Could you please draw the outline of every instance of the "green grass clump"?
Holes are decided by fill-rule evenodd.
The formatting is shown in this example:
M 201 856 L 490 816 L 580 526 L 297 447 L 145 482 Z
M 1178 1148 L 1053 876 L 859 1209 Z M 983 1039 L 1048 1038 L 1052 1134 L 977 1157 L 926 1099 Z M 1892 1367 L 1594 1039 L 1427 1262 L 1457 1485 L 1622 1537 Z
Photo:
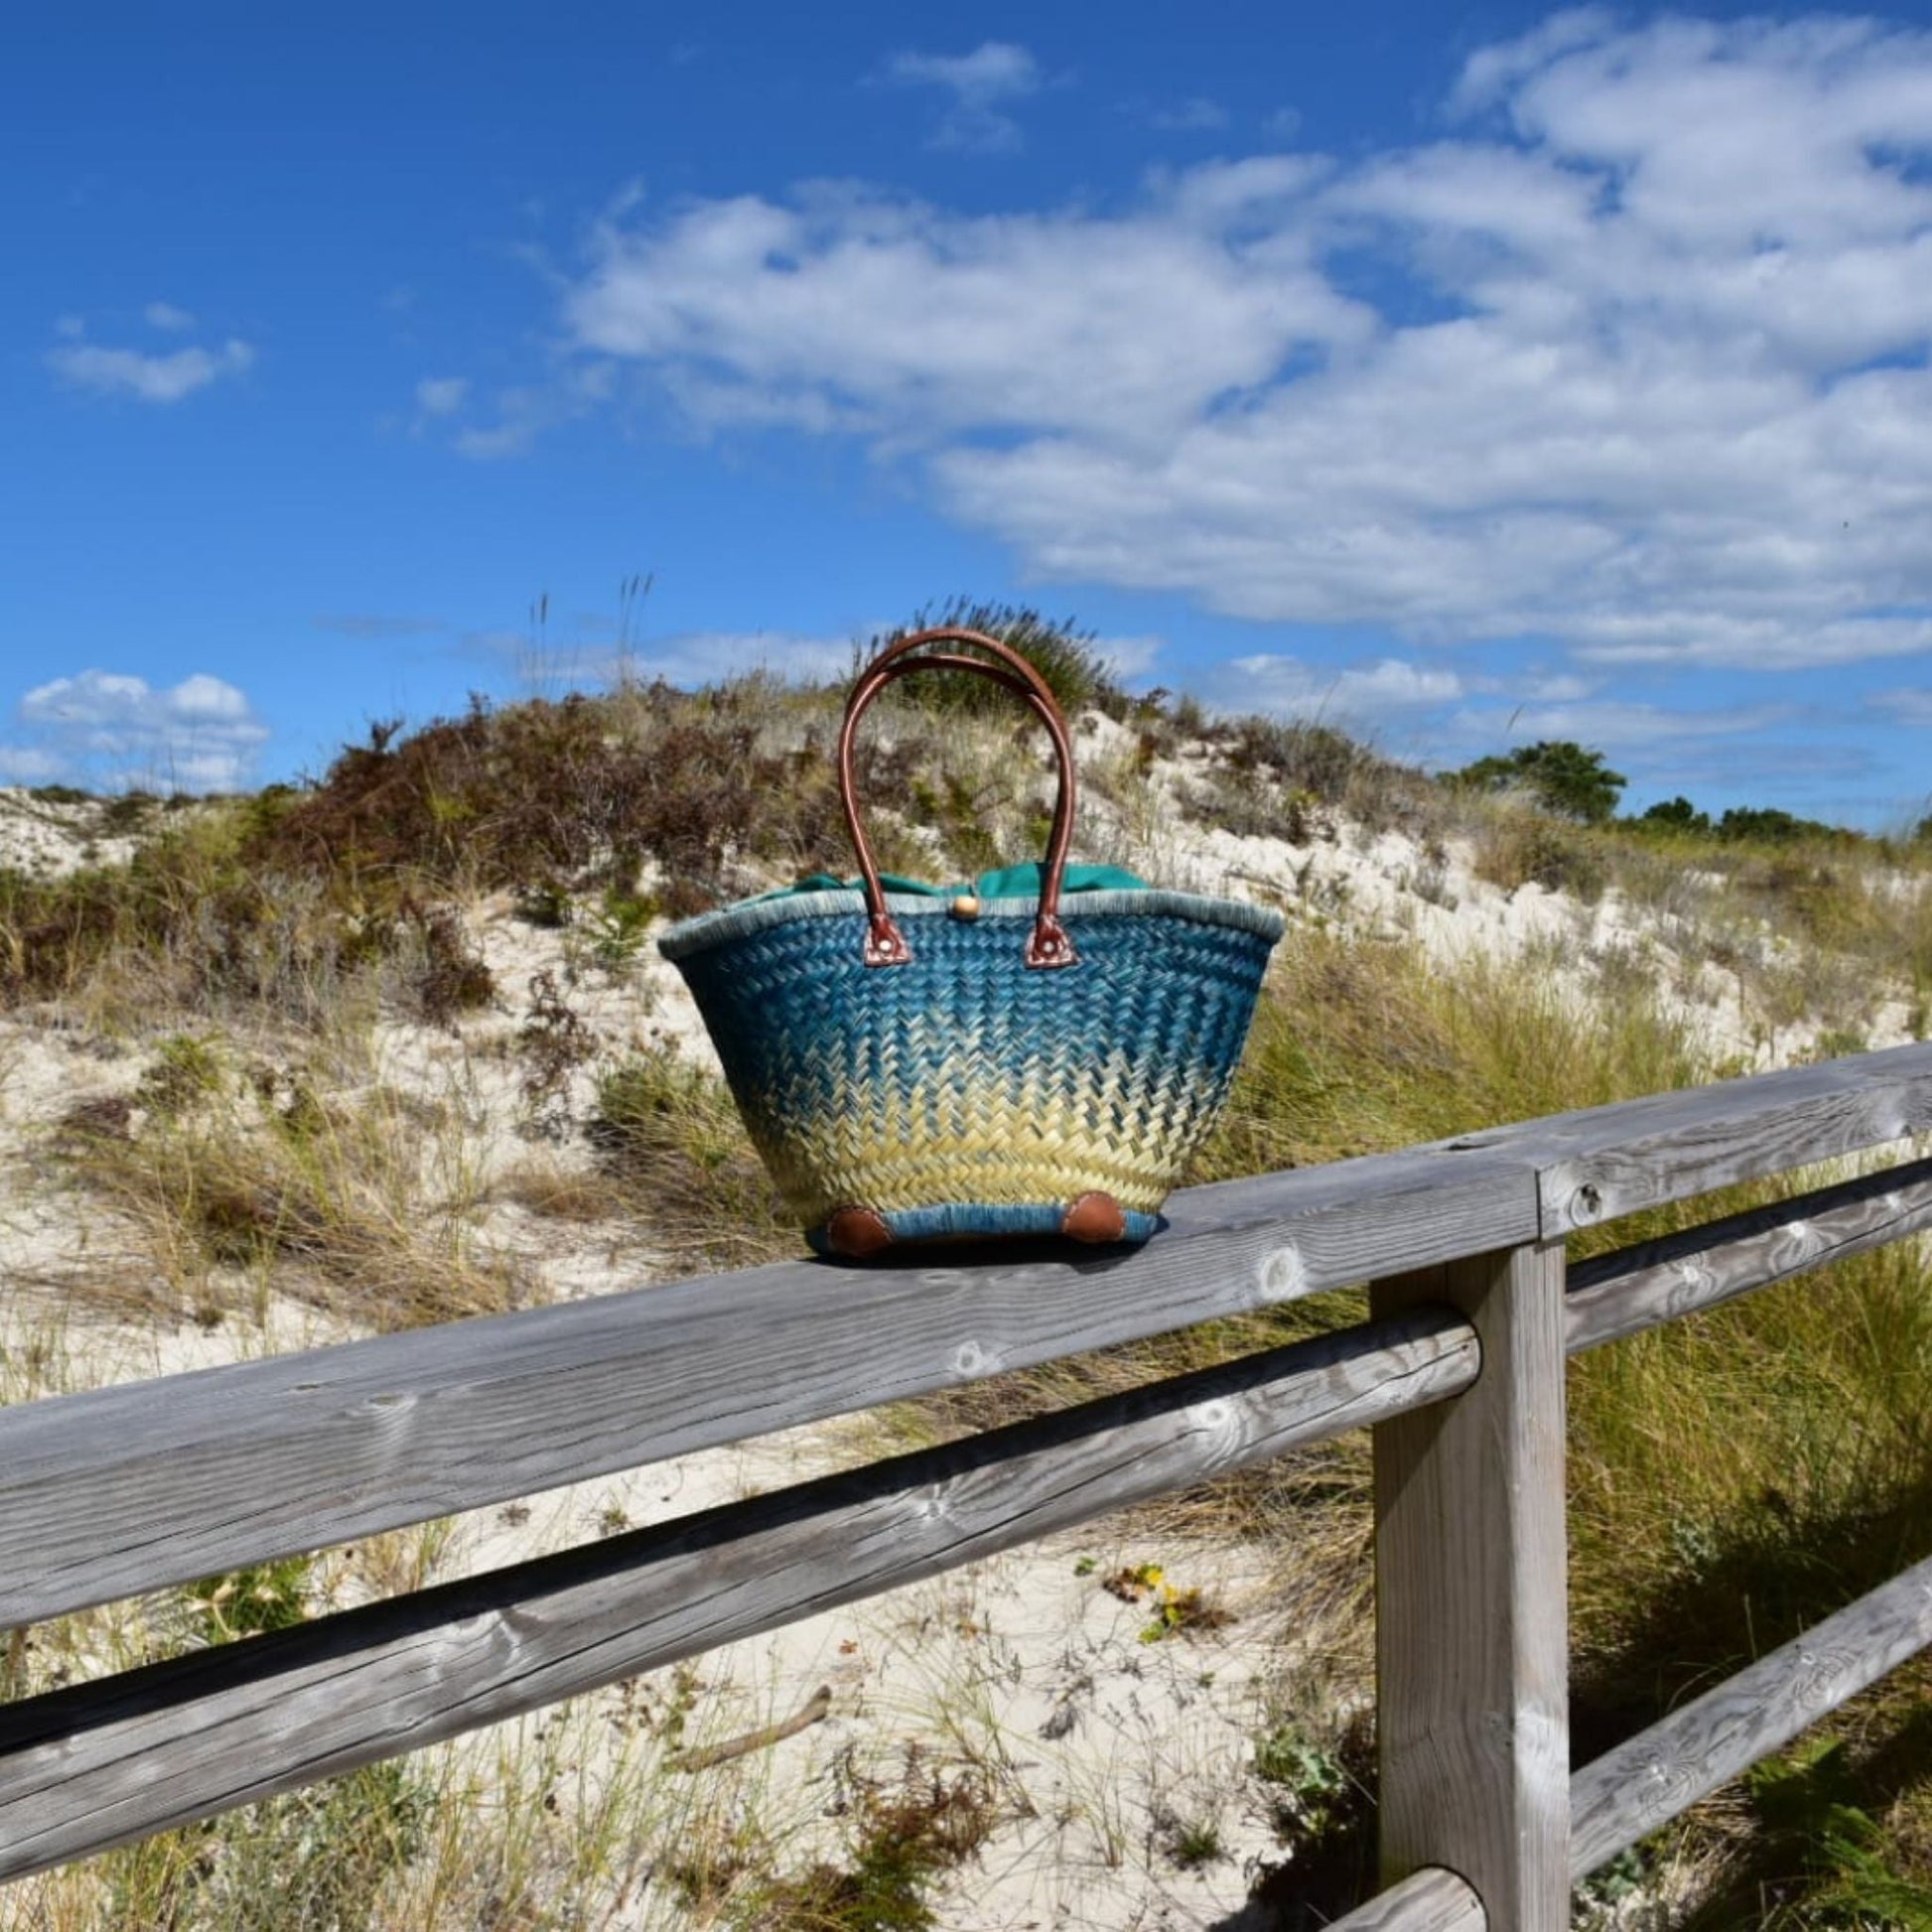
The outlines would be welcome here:
M 260 845 L 257 800 L 211 806 L 137 848 L 126 867 L 92 868 L 49 880 L 0 869 L 0 1008 L 50 999 L 93 1004 L 124 1024 L 151 1025 L 155 1013 L 228 1018 L 244 1012 L 307 1027 L 323 1024 L 354 986 L 388 983 L 401 1001 L 435 1022 L 487 1001 L 492 990 L 450 905 L 420 892 L 370 896 L 356 877 L 340 870 L 309 876 L 279 868 Z
M 304 1554 L 248 1566 L 233 1573 L 203 1579 L 187 1587 L 186 1594 L 198 1613 L 207 1642 L 220 1642 L 298 1625 L 307 1619 L 313 1584 L 314 1559 Z
M 98 1913 L 82 1923 L 155 1932 L 287 1932 L 296 1927 L 324 1932 L 389 1932 L 397 1920 L 385 1909 L 386 1895 L 424 1844 L 436 1794 L 406 1765 L 392 1760 L 235 1811 L 200 1826 L 167 1833 L 104 1856 L 78 1870 L 94 1879 Z

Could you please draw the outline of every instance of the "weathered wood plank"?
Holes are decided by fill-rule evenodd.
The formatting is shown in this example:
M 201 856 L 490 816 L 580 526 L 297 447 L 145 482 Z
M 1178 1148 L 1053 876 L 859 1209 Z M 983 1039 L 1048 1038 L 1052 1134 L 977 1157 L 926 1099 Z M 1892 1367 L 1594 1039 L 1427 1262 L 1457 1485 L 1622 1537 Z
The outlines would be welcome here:
M 1380 1425 L 1375 1432 L 1379 1811 L 1382 1878 L 1392 1883 L 1427 1865 L 1452 1868 L 1476 1890 L 1491 1923 L 1518 1932 L 1560 1932 L 1568 1923 L 1569 1785 L 1565 1505 L 1564 1258 L 1560 1241 L 1485 1255 L 1374 1287 L 1372 1305 L 1378 1316 L 1424 1302 L 1445 1302 L 1467 1314 L 1482 1344 L 1482 1374 L 1456 1402 Z
M 1424 1867 L 1330 1924 L 1329 1932 L 1485 1932 L 1489 1922 L 1477 1894 L 1461 1877 L 1442 1867 Z
M 258 1561 L 303 1551 L 1258 1307 L 1456 1254 L 1483 1236 L 1530 1238 L 1537 1216 L 1533 1173 L 1516 1160 L 1440 1148 L 1195 1188 L 1173 1199 L 1169 1230 L 1140 1252 L 1021 1251 L 994 1263 L 851 1268 L 807 1260 L 0 1410 L 0 1628 Z
M 1594 1188 L 1594 1215 L 1843 1152 L 1924 1125 L 1932 1111 L 1932 1043 L 1524 1124 L 1396 1154 L 1185 1191 L 1170 1204 L 1171 1231 L 1132 1256 L 1020 1253 L 990 1266 L 909 1265 L 860 1271 L 802 1262 L 0 1410 L 0 1628 L 240 1565 L 342 1541 L 1332 1287 L 1437 1264 L 1481 1245 L 1527 1240 L 1572 1224 L 1583 1188 Z
M 1574 1353 L 1641 1331 L 1863 1251 L 1932 1228 L 1932 1160 L 1868 1174 L 1575 1265 L 1568 1272 L 1569 1350 Z
M 1932 1642 L 1932 1559 L 1927 1559 L 1579 1771 L 1573 1781 L 1571 1870 L 1579 1879 L 1789 1740 Z
M 0 1877 L 15 1876 L 485 1725 L 970 1561 L 1469 1387 L 1478 1355 L 1471 1328 L 1446 1310 L 1418 1309 L 1386 1323 L 1371 1324 L 528 1564 L 0 1709 Z
M 1552 1236 L 1650 1206 L 1905 1138 L 1932 1126 L 1932 1041 L 1912 1044 L 1547 1119 L 1473 1139 L 1489 1151 L 1531 1151 L 1539 1170 L 1545 1233 Z

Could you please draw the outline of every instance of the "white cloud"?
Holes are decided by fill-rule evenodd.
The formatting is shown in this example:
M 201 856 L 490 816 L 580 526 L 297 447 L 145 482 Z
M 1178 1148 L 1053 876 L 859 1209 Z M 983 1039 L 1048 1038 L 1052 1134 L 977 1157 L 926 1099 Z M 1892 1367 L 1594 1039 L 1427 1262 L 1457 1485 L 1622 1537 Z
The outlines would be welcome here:
M 1919 727 L 1932 727 L 1932 692 L 1921 688 L 1906 688 L 1887 691 L 1872 700 L 1870 708 L 1888 721 Z
M 1573 741 L 1615 752 L 1640 752 L 1684 742 L 1759 733 L 1790 722 L 1795 714 L 1787 705 L 1755 705 L 1694 710 L 1632 701 L 1603 700 L 1527 706 L 1508 714 L 1510 742 Z M 1465 712 L 1450 727 L 1459 736 L 1495 731 L 1499 714 L 1494 709 L 1483 713 Z
M 1165 644 L 1164 639 L 1154 634 L 1100 636 L 1094 639 L 1092 649 L 1114 677 L 1124 680 L 1143 679 L 1152 669 Z
M 424 416 L 439 417 L 451 415 L 461 408 L 467 397 L 470 385 L 467 378 L 457 377 L 423 378 L 416 384 L 415 399 L 418 409 Z
M 534 444 L 541 426 L 527 419 L 502 422 L 487 429 L 474 428 L 463 430 L 453 439 L 452 447 L 462 456 L 475 461 L 494 461 L 524 453 Z
M 108 394 L 126 394 L 156 404 L 173 404 L 222 377 L 241 374 L 253 365 L 255 352 L 249 344 L 232 338 L 215 349 L 189 346 L 163 355 L 74 342 L 51 349 L 45 358 L 55 373 L 70 384 Z
M 933 129 L 927 145 L 976 152 L 1011 152 L 1024 144 L 1020 127 L 1002 105 L 1035 92 L 1041 84 L 1036 63 L 1029 50 L 1014 43 L 988 41 L 969 54 L 951 57 L 903 51 L 889 58 L 880 73 L 890 83 L 935 86 L 951 94 L 951 104 Z
M 202 790 L 234 788 L 244 780 L 269 734 L 240 689 L 210 674 L 195 673 L 169 689 L 156 689 L 139 676 L 90 669 L 73 676 L 55 679 L 28 692 L 18 706 L 18 719 L 36 738 L 33 747 L 6 749 L 6 759 L 33 759 L 43 774 L 105 786 L 134 782 L 152 788 Z
M 710 425 L 771 421 L 859 430 L 900 446 L 981 428 L 1077 432 L 1082 448 L 1145 440 L 1166 448 L 1223 398 L 1266 383 L 1290 348 L 1363 341 L 1374 317 L 1328 287 L 1313 265 L 1258 264 L 1213 231 L 1306 191 L 1306 167 L 1270 163 L 1183 177 L 1162 191 L 1158 209 L 1133 220 L 951 216 L 847 191 L 821 190 L 786 207 L 756 198 L 699 205 L 657 228 L 600 231 L 597 264 L 570 295 L 566 319 L 583 348 L 656 363 L 689 413 Z
M 757 669 L 790 680 L 807 682 L 848 678 L 855 665 L 855 641 L 808 636 L 780 631 L 692 631 L 639 643 L 630 654 L 629 667 L 642 679 L 662 678 L 673 685 L 696 687 Z
M 1575 48 L 1610 41 L 1614 34 L 1615 18 L 1608 8 L 1585 7 L 1562 11 L 1514 41 L 1479 50 L 1467 60 L 1450 102 L 1451 110 L 1464 115 L 1492 105 L 1523 79 Z
M 488 409 L 494 421 L 469 424 L 452 435 L 451 448 L 468 459 L 483 462 L 502 460 L 527 453 L 547 430 L 613 400 L 617 371 L 604 359 L 587 359 L 564 371 L 562 380 L 546 388 L 533 386 L 506 387 L 496 392 Z
M 1338 670 L 1315 666 L 1291 655 L 1255 654 L 1217 665 L 1205 683 L 1206 696 L 1231 710 L 1301 718 L 1371 724 L 1438 708 L 1464 695 L 1464 681 L 1452 670 L 1392 658 Z
M 144 318 L 151 327 L 170 333 L 184 332 L 194 326 L 195 318 L 189 313 L 173 304 L 157 301 L 147 305 L 143 312 Z
M 1180 592 L 1220 611 L 1261 620 L 1383 626 L 1429 644 L 1529 636 L 1603 662 L 1794 667 L 1932 650 L 1932 34 L 1854 19 L 1661 21 L 1630 32 L 1588 9 L 1469 59 L 1449 138 L 1332 164 L 1311 156 L 1258 156 L 1153 177 L 1133 204 L 970 216 L 845 187 L 705 203 L 606 223 L 564 309 L 580 350 L 640 364 L 699 428 L 782 423 L 917 462 L 953 515 L 1007 540 L 1038 575 Z M 898 73 L 989 97 L 1037 84 L 1034 64 L 996 42 L 951 66 L 913 55 Z
M 59 755 L 42 748 L 0 743 L 0 783 L 29 786 L 55 782 L 63 775 L 65 767 Z

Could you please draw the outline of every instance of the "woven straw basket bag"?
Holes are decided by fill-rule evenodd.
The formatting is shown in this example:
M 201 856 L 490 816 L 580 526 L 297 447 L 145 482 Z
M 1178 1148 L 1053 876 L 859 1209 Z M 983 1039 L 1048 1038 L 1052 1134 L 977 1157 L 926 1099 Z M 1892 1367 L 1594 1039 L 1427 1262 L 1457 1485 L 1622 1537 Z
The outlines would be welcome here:
M 1245 902 L 1153 890 L 1065 890 L 1076 793 L 1070 735 L 1049 687 L 1016 650 L 979 632 L 946 628 L 912 634 L 886 648 L 858 678 L 846 706 L 837 754 L 841 792 L 863 879 L 855 889 L 791 891 L 742 902 L 669 928 L 658 942 L 692 989 L 753 1141 L 817 1250 L 859 1257 L 904 1242 L 1059 1234 L 1094 1242 L 1143 1241 L 1159 1227 L 1158 1210 L 1218 1115 L 1244 1041 L 1281 915 Z M 1055 811 L 1035 897 L 886 892 L 862 825 L 852 776 L 855 732 L 868 706 L 895 679 L 935 668 L 970 671 L 1008 688 L 1047 726 L 1059 763 Z M 938 648 L 961 643 L 985 656 Z

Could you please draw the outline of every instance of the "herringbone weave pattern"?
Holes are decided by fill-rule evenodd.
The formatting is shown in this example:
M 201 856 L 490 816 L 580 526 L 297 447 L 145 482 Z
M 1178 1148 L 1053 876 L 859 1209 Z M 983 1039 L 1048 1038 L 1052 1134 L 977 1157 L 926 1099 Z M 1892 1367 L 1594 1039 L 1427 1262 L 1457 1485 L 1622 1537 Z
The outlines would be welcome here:
M 1128 1213 L 1130 1239 L 1153 1232 L 1159 1207 L 1215 1119 L 1237 1062 L 1280 918 L 1271 909 L 1154 891 L 1074 894 L 1061 908 L 1081 959 L 1066 970 L 1027 970 L 1022 955 L 1036 907 L 1031 898 L 988 900 L 975 920 L 951 917 L 943 900 L 892 897 L 914 957 L 907 965 L 868 969 L 860 957 L 866 917 L 857 892 L 825 892 L 733 907 L 671 930 L 661 943 L 693 989 L 752 1138 L 809 1234 L 845 1205 L 878 1209 L 900 1239 L 1055 1231 L 1067 1203 L 1095 1188 L 1113 1194 Z

